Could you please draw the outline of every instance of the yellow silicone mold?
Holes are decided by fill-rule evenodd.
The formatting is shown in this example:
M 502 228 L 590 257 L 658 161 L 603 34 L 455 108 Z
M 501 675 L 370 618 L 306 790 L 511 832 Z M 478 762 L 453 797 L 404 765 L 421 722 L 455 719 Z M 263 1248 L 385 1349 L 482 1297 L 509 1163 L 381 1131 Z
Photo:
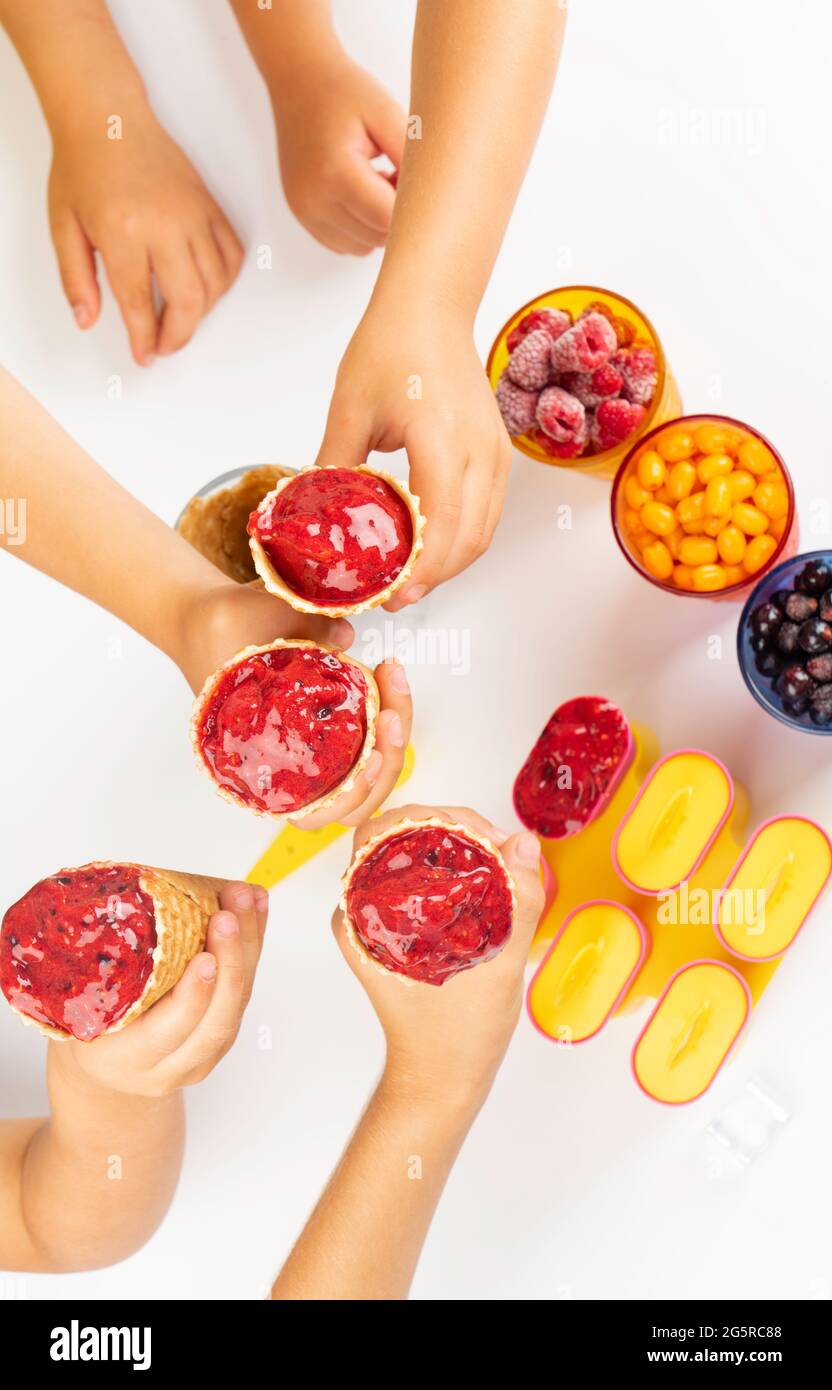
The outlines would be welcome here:
M 666 1104 L 684 1104 L 696 1099 L 707 1090 L 744 1028 L 751 1010 L 751 995 L 747 983 L 735 968 L 716 960 L 703 960 L 686 965 L 672 977 L 633 1049 L 632 1066 L 636 1081 L 649 1096 Z
M 815 823 L 799 817 L 779 817 L 760 827 L 731 875 L 720 897 L 716 926 L 718 937 L 734 955 L 748 961 L 770 960 L 781 956 L 793 942 L 832 874 L 832 847 L 826 834 Z
M 580 906 L 567 918 L 536 974 L 529 991 L 529 1011 L 533 1022 L 548 1037 L 571 1043 L 586 1041 L 598 1032 L 621 1001 L 643 961 L 649 947 L 647 933 L 638 918 L 625 907 L 607 900 L 600 900 Z
M 733 800 L 733 784 L 728 772 L 718 760 L 698 750 L 684 750 L 666 757 L 654 769 L 621 825 L 613 843 L 613 859 L 619 874 L 630 887 L 641 893 L 657 893 L 674 889 L 695 872 L 730 811 Z

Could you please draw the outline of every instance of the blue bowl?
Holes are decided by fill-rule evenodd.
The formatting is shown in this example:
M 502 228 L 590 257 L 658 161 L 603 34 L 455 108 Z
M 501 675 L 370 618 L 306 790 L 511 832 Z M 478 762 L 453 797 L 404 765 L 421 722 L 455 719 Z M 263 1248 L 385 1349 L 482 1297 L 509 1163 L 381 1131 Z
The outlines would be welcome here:
M 766 573 L 752 591 L 743 609 L 739 623 L 737 639 L 737 651 L 740 668 L 746 685 L 760 706 L 780 722 L 793 729 L 821 736 L 832 736 L 832 725 L 822 727 L 813 723 L 808 712 L 798 716 L 791 715 L 784 710 L 771 680 L 756 669 L 756 655 L 751 646 L 750 617 L 752 611 L 780 589 L 793 589 L 795 577 L 809 560 L 823 560 L 832 567 L 832 550 L 818 550 L 800 554 L 778 565 Z

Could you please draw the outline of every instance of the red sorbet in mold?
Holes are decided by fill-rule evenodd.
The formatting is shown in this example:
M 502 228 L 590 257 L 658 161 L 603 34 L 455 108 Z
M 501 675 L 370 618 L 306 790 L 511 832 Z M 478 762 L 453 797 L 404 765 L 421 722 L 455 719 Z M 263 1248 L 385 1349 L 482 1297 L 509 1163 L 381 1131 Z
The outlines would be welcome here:
M 506 943 L 512 926 L 512 900 L 506 872 L 496 856 L 460 832 L 433 826 L 405 830 L 385 840 L 358 865 L 351 877 L 347 895 L 347 913 L 358 938 L 369 954 L 385 968 L 415 980 L 439 986 L 456 974 L 496 955 Z
M 632 740 L 627 722 L 619 709 L 607 701 L 596 697 L 579 697 L 560 706 L 551 717 L 517 777 L 514 788 L 514 806 L 522 823 L 541 837 L 559 839 L 575 834 L 591 821 L 605 798 L 610 794 L 629 762 L 632 749 Z
M 276 498 L 251 514 L 248 533 L 259 541 L 283 581 L 302 598 L 321 606 L 351 605 L 362 602 L 381 592 L 398 577 L 410 556 L 413 543 L 413 528 L 410 510 L 401 496 L 385 480 L 350 468 L 316 469 L 303 473 L 281 490 Z
M 204 709 L 199 728 L 199 746 L 216 782 L 253 808 L 277 814 L 292 814 L 335 788 L 346 777 L 362 751 L 367 732 L 366 682 L 359 668 L 322 649 L 285 647 L 251 656 L 223 673 Z
M 153 898 L 139 887 L 140 872 L 132 867 L 80 868 L 39 882 L 5 913 L 0 931 L 0 987 L 15 1010 L 86 1042 L 96 1037 L 123 1016 L 143 992 L 153 967 L 152 955 L 157 942 Z

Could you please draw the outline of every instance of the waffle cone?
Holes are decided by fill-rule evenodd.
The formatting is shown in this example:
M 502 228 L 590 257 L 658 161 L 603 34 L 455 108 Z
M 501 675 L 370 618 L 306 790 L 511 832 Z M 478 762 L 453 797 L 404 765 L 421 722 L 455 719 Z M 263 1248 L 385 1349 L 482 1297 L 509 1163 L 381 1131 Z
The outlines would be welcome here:
M 257 538 L 249 536 L 249 543 L 254 566 L 268 592 L 281 599 L 297 611 L 309 614 L 318 614 L 334 618 L 353 616 L 371 608 L 383 605 L 406 583 L 423 548 L 423 537 L 426 521 L 420 510 L 420 499 L 412 493 L 405 483 L 378 469 L 359 466 L 353 471 L 366 473 L 387 483 L 405 503 L 410 514 L 413 536 L 411 551 L 406 563 L 394 581 L 382 590 L 361 602 L 353 604 L 318 604 L 304 598 L 288 586 L 274 566 L 270 558 Z M 260 502 L 260 507 L 265 507 L 299 476 L 312 470 L 306 469 L 282 479 Z
M 153 953 L 153 967 L 140 996 L 122 1016 L 99 1036 L 116 1033 L 149 1008 L 178 982 L 190 960 L 204 948 L 209 918 L 219 907 L 219 893 L 226 880 L 118 861 L 101 861 L 83 868 L 109 868 L 117 862 L 119 866 L 138 870 L 140 887 L 153 899 L 157 940 Z M 58 1041 L 70 1041 L 71 1034 L 54 1028 L 15 1010 L 23 1024 L 35 1026 L 45 1036 Z

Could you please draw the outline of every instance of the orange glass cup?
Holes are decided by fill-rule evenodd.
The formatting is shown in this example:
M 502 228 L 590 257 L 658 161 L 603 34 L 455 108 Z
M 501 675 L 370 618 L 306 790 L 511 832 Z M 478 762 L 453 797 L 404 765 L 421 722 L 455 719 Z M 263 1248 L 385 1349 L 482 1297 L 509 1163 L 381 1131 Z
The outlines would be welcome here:
M 612 527 L 619 547 L 631 566 L 654 586 L 676 596 L 714 600 L 743 599 L 771 568 L 796 553 L 798 544 L 798 523 L 793 482 L 781 455 L 761 433 L 746 424 L 726 416 L 703 414 L 682 416 L 653 428 L 630 448 L 615 477 L 611 497 Z M 730 460 L 735 466 L 733 472 L 720 472 L 720 464 L 712 462 L 715 478 L 744 474 L 746 482 L 732 499 L 724 526 L 735 526 L 733 506 L 746 507 L 769 522 L 762 535 L 771 535 L 776 545 L 757 568 L 746 568 L 744 562 L 729 564 L 720 554 L 719 525 L 722 518 L 704 511 L 701 520 L 690 520 L 690 532 L 678 525 L 670 535 L 638 533 L 643 513 L 635 509 L 641 480 L 639 469 L 650 471 L 645 455 L 653 462 L 665 449 L 668 474 L 665 486 L 670 486 L 675 452 L 670 441 L 688 435 L 694 437 L 701 426 L 709 428 L 715 441 L 721 433 L 729 442 L 734 454 L 715 449 L 704 458 Z M 689 563 L 685 552 L 673 554 L 673 574 L 665 577 L 656 569 L 654 548 L 650 564 L 645 562 L 644 550 L 659 541 L 672 552 L 679 544 L 680 533 L 683 541 L 693 536 L 718 552 L 712 559 Z M 760 483 L 785 489 L 783 514 L 775 519 L 761 513 L 753 498 Z M 759 455 L 755 467 L 763 469 L 761 449 L 770 455 L 770 472 L 778 475 L 774 481 L 763 472 L 750 473 L 756 491 L 741 495 L 748 487 L 740 446 L 748 441 Z M 719 587 L 691 587 L 691 574 L 698 570 L 712 572 L 701 576 L 703 585 L 715 585 L 720 570 L 730 578 Z M 679 499 L 665 496 L 661 489 L 650 496 L 678 515 Z M 698 450 L 687 458 L 676 458 L 675 463 L 697 465 L 704 455 Z M 697 475 L 696 494 L 705 499 L 705 485 Z M 756 537 L 745 534 L 747 558 L 751 561 L 751 543 Z M 685 570 L 686 587 L 681 586 L 676 570 Z
M 547 308 L 568 311 L 575 321 L 586 307 L 593 302 L 605 304 L 613 317 L 622 320 L 632 333 L 633 344 L 651 348 L 656 355 L 657 373 L 656 390 L 644 420 L 632 436 L 607 451 L 571 459 L 558 459 L 549 454 L 538 441 L 528 435 L 512 436 L 512 444 L 523 454 L 540 462 L 596 476 L 612 478 L 633 444 L 652 428 L 681 414 L 682 405 L 679 389 L 667 364 L 662 344 L 650 321 L 631 301 L 611 291 L 591 286 L 569 286 L 548 290 L 517 310 L 499 332 L 488 356 L 486 370 L 494 390 L 508 363 L 509 354 L 507 340 L 510 333 L 530 311 Z

